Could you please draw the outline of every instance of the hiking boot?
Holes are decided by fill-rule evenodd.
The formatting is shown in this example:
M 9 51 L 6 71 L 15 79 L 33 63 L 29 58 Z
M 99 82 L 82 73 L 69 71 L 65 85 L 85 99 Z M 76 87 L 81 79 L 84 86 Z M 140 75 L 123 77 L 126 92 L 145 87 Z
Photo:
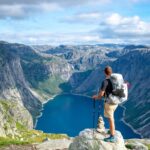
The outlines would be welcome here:
M 110 142 L 114 143 L 118 140 L 115 138 L 116 137 L 111 135 L 110 137 L 104 139 L 105 142 Z

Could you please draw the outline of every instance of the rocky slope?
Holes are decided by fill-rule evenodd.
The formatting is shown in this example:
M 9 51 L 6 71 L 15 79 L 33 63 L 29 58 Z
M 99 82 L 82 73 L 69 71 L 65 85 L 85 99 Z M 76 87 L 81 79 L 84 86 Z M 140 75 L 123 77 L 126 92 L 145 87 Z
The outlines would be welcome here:
M 131 84 L 131 87 L 129 91 L 129 98 L 128 102 L 124 105 L 127 108 L 125 112 L 125 121 L 129 123 L 131 125 L 144 137 L 149 137 L 150 139 L 150 113 L 149 109 L 150 103 L 150 86 L 149 88 L 150 80 L 150 75 L 149 77 L 150 72 L 149 68 L 150 64 L 150 49 L 146 49 L 142 50 L 136 50 L 129 53 L 118 59 L 118 61 L 114 62 L 113 67 L 114 68 L 116 72 L 121 72 L 124 76 L 127 81 Z
M 42 108 L 42 104 L 41 102 L 46 100 L 52 96 L 62 91 L 59 88 L 59 84 L 67 80 L 69 77 L 72 70 L 71 66 L 64 60 L 60 58 L 50 57 L 45 57 L 38 54 L 34 51 L 31 47 L 19 44 L 10 44 L 6 42 L 0 42 L 0 103 L 6 102 L 6 104 L 13 103 L 17 106 L 11 108 L 11 105 L 8 109 L 10 113 L 6 114 L 2 105 L 0 105 L 0 109 L 1 119 L 2 124 L 0 126 L 1 136 L 7 135 L 11 132 L 13 137 L 12 128 L 15 128 L 15 125 L 19 119 L 22 125 L 26 126 L 30 129 L 33 128 L 33 125 L 37 116 L 39 115 Z M 14 124 L 8 125 L 9 123 L 7 118 L 10 118 L 14 120 Z M 11 131 L 8 134 L 7 131 Z
M 114 47 L 112 47 L 108 48 L 103 46 L 97 45 L 85 45 L 75 46 L 61 45 L 57 47 L 50 48 L 44 51 L 42 51 L 42 54 L 48 54 L 62 58 L 66 60 L 69 64 L 73 65 L 74 69 L 74 70 L 79 71 L 85 71 L 93 69 L 101 64 L 107 63 L 116 59 L 116 57 L 106 56 L 110 54 L 108 53 L 114 52 Z M 36 50 L 40 52 L 41 52 L 41 46 L 36 46 Z M 116 48 L 118 51 L 118 52 L 121 51 L 120 47 Z M 44 45 L 43 47 L 45 47 Z
M 31 115 L 24 107 L 23 105 L 18 102 L 11 101 L 7 100 L 0 100 L 0 122 L 1 120 L 0 129 L 0 136 L 4 137 L 11 136 L 13 138 L 18 137 L 20 133 L 19 134 L 18 127 L 23 125 L 30 129 L 34 128 L 33 127 L 33 121 Z
M 13 47 L 8 47 L 7 43 L 0 43 L 0 100 L 1 98 L 0 103 L 5 100 L 6 101 L 6 105 L 9 105 L 8 103 L 12 103 L 12 107 L 14 102 L 16 105 L 12 110 L 11 106 L 7 108 L 10 114 L 8 115 L 4 113 L 6 108 L 3 108 L 5 105 L 1 105 L 0 113 L 2 114 L 2 122 L 4 122 L 0 125 L 4 127 L 1 129 L 5 129 L 10 130 L 15 126 L 13 124 L 7 125 L 7 128 L 4 128 L 5 124 L 7 121 L 8 116 L 12 116 L 12 118 L 15 118 L 15 120 L 20 120 L 21 123 L 21 120 L 23 124 L 29 128 L 33 128 L 33 125 L 32 116 L 34 120 L 34 117 L 39 114 L 39 110 L 41 109 L 41 104 L 39 100 L 32 93 L 28 84 L 25 79 L 21 65 L 20 59 L 15 52 L 16 48 L 12 46 Z

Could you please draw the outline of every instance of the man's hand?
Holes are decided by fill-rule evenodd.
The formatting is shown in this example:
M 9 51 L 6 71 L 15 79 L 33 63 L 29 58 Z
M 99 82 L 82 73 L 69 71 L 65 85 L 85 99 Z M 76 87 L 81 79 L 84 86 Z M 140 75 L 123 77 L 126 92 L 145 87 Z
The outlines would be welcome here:
M 105 91 L 100 91 L 98 95 L 96 95 L 92 96 L 93 101 L 94 100 L 101 99 L 104 95 Z
M 96 95 L 92 96 L 92 98 L 93 100 L 97 100 L 99 98 L 97 97 L 99 96 Z

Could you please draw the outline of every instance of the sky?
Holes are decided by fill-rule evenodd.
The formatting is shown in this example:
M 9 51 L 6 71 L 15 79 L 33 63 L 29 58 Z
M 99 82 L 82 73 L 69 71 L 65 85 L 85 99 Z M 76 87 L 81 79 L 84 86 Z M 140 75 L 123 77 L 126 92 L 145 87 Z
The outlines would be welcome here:
M 0 0 L 0 40 L 14 43 L 21 43 L 31 45 L 58 45 L 62 44 L 66 45 L 99 44 L 105 43 L 126 44 L 150 44 L 150 0 Z

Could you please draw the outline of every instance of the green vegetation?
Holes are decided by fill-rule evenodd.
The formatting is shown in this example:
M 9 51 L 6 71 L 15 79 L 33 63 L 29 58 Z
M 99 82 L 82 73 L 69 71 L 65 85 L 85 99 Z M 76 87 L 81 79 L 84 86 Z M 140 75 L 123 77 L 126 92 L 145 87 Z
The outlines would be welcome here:
M 25 126 L 18 122 L 16 122 L 16 129 L 17 127 L 18 131 L 27 130 L 27 128 Z
M 13 118 L 9 111 L 10 107 L 13 108 L 15 106 L 14 103 L 11 103 L 6 100 L 0 100 L 0 108 L 1 106 L 4 114 L 5 114 L 5 118 L 7 121 L 7 123 L 6 122 L 4 125 L 4 129 L 7 130 L 7 126 L 9 126 L 7 124 L 8 123 L 9 124 L 13 123 Z
M 125 145 L 127 149 L 132 149 L 130 150 L 135 149 L 136 145 L 135 140 L 129 140 L 131 141 L 127 141 L 129 142 Z M 149 148 L 147 149 L 150 150 L 150 144 L 146 144 L 146 142 L 144 143 L 140 142 Z
M 0 137 L 0 147 L 8 146 L 12 144 L 17 145 L 21 145 L 30 144 L 27 142 L 21 141 L 13 139 L 8 138 Z
M 150 150 L 150 144 L 146 144 L 146 145 L 148 148 L 148 150 Z
M 134 146 L 132 144 L 128 144 L 124 146 L 126 146 L 126 148 L 130 149 L 134 149 Z
M 31 143 L 39 143 L 48 138 L 51 139 L 59 139 L 68 138 L 68 136 L 67 135 L 59 134 L 48 134 L 41 132 L 43 131 L 33 130 L 25 130 L 21 132 L 21 136 L 24 141 Z
M 39 89 L 44 92 L 52 95 L 56 94 L 60 92 L 59 85 L 59 84 L 63 82 L 63 81 L 60 77 L 56 75 L 57 76 L 52 76 L 50 77 L 46 80 L 42 82 L 39 82 L 38 86 L 38 90 Z
M 131 149 L 135 149 L 135 144 L 134 146 L 131 142 L 131 145 L 130 143 L 125 145 L 126 147 L 126 148 L 133 150 Z M 148 150 L 150 150 L 150 144 L 146 144 L 144 145 L 148 147 Z
M 13 139 L 8 137 L 4 138 L 6 137 L 0 137 L 0 147 L 4 146 L 8 146 L 12 144 L 17 145 L 22 145 L 36 143 L 40 143 L 44 141 L 44 140 L 48 138 L 49 139 L 57 139 L 70 138 L 66 135 L 60 134 L 47 134 L 37 130 L 26 130 L 20 129 L 22 130 L 20 135 L 17 138 L 17 136 Z
M 5 100 L 0 100 L 0 103 L 3 107 L 6 112 L 9 110 L 9 105 L 7 101 Z
M 32 89 L 38 93 L 41 96 L 45 99 L 46 99 L 56 94 L 61 92 L 61 89 L 59 87 L 60 84 L 64 82 L 60 77 L 60 75 L 55 74 L 51 74 L 49 73 L 47 68 L 46 67 L 46 63 L 51 63 L 58 62 L 58 64 L 62 62 L 61 61 L 59 62 L 56 58 L 50 57 L 52 58 L 36 59 L 30 61 L 24 60 L 22 60 L 21 65 L 22 65 L 24 74 L 26 79 L 31 85 Z
M 7 131 L 11 129 L 11 127 L 15 128 L 15 121 L 16 123 L 15 118 L 11 113 L 11 109 L 16 109 L 16 105 L 18 105 L 13 102 L 10 102 L 6 100 L 0 100 L 0 110 L 1 110 L 3 115 L 5 119 L 5 121 L 3 125 L 3 129 L 5 130 L 6 134 L 9 134 Z M 8 135 L 7 136 L 11 137 L 14 135 Z
M 61 89 L 59 87 L 60 84 L 64 82 L 59 76 L 55 75 L 56 76 L 51 76 L 47 79 L 43 81 L 41 81 L 39 82 L 37 87 L 32 89 L 35 91 L 41 96 L 45 99 L 46 99 L 50 97 L 59 93 L 61 93 Z
M 20 122 L 16 121 L 14 117 L 9 113 L 10 108 L 16 109 L 15 108 L 15 104 L 11 102 L 4 100 L 0 100 L 0 107 L 4 114 L 5 120 L 6 118 L 6 123 L 4 123 L 3 127 L 7 134 L 6 137 L 0 137 L 0 147 L 4 146 L 8 146 L 12 144 L 19 145 L 30 144 L 35 143 L 39 143 L 43 141 L 48 138 L 51 139 L 55 139 L 70 138 L 67 135 L 63 134 L 48 134 L 44 133 L 41 131 L 35 130 L 31 130 L 27 129 L 27 127 Z M 13 128 L 16 128 L 15 133 L 12 135 L 6 131 L 10 130 L 12 124 Z

